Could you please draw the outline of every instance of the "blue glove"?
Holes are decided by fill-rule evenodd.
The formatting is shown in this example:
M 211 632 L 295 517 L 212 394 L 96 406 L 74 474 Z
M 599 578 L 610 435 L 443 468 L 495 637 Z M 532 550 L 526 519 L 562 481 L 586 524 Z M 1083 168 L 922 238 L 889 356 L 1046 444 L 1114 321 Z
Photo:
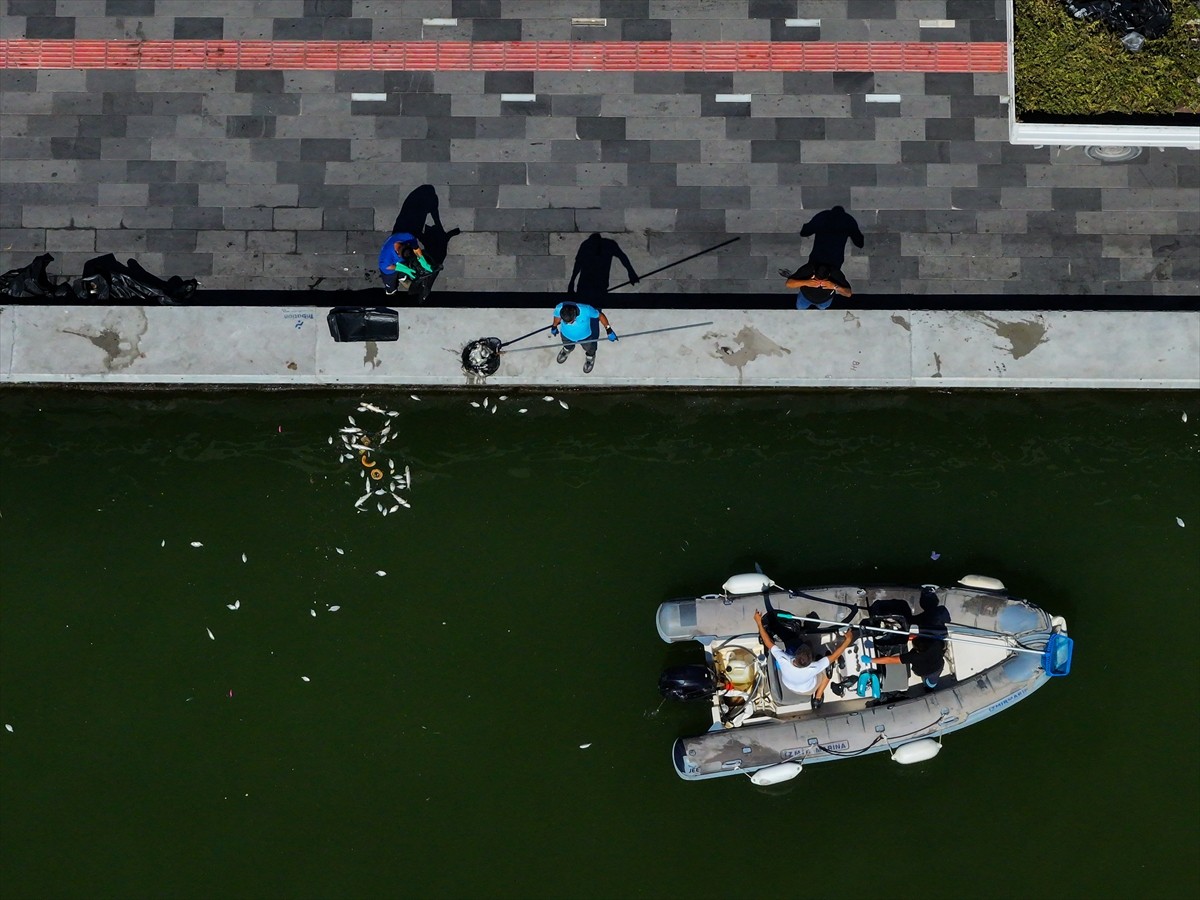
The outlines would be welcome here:
M 861 655 L 859 659 L 860 666 L 864 668 L 869 668 L 872 664 L 871 658 L 865 655 Z
M 619 339 L 614 330 L 610 327 L 606 329 L 607 333 L 608 340 L 611 342 L 615 342 L 619 340 Z
M 552 325 L 550 329 L 550 336 L 559 336 L 559 329 L 555 326 Z

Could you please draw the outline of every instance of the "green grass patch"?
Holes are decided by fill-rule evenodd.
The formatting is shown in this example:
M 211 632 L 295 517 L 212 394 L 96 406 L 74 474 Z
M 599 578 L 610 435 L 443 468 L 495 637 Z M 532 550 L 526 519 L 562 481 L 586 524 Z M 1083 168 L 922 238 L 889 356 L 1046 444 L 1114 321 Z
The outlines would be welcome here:
M 1096 115 L 1164 115 L 1200 112 L 1200 28 L 1192 24 L 1200 15 L 1192 0 L 1171 0 L 1175 15 L 1170 32 L 1161 38 L 1147 41 L 1137 54 L 1124 49 L 1118 36 L 1097 22 L 1075 20 L 1068 15 L 1059 0 L 1014 0 L 1014 45 L 1016 118 L 1032 113 L 1067 116 Z

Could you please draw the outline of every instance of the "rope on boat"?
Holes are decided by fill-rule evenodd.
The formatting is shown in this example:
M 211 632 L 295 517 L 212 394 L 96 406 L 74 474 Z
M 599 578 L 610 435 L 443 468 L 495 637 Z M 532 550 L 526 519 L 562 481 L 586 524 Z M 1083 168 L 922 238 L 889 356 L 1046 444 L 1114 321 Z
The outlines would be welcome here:
M 943 716 L 939 715 L 938 719 L 929 725 L 914 730 L 905 734 L 892 736 L 882 733 L 878 734 L 872 742 L 862 749 L 849 752 L 830 749 L 819 743 L 815 746 L 822 751 L 834 756 L 853 757 L 865 753 L 881 741 L 886 741 L 890 744 L 892 738 L 903 739 L 935 727 L 942 721 Z

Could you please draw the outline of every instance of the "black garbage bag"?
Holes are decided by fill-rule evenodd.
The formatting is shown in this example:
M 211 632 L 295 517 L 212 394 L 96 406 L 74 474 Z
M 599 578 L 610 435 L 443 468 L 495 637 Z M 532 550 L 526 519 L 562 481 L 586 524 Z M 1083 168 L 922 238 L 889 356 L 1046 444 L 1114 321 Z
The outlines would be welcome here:
M 1148 39 L 1159 38 L 1166 34 L 1172 25 L 1173 13 L 1169 0 L 1062 0 L 1070 16 L 1079 19 L 1096 19 L 1115 32 L 1122 35 L 1136 33 Z
M 31 299 L 42 298 L 71 300 L 77 297 L 68 283 L 55 284 L 45 271 L 54 258 L 51 254 L 42 254 L 23 268 L 11 270 L 0 276 L 0 295 L 15 299 Z
M 384 307 L 367 308 L 363 307 L 336 307 L 327 314 L 327 321 L 331 335 L 335 342 L 395 341 L 399 340 L 398 311 Z
M 126 264 L 121 264 L 111 253 L 92 259 L 85 263 L 82 277 L 75 290 L 76 295 L 81 299 L 91 302 L 104 302 L 116 300 L 132 300 L 140 302 L 154 302 L 164 305 L 174 305 L 185 303 L 192 298 L 199 284 L 197 280 L 172 276 L 165 281 L 144 269 L 135 259 L 129 259 Z

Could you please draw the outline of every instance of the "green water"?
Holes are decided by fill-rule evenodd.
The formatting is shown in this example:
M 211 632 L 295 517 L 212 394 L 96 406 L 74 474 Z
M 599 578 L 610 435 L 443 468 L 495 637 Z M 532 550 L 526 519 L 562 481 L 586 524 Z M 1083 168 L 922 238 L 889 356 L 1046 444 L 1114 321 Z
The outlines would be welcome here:
M 306 897 L 703 898 L 791 891 L 933 897 L 1188 897 L 1198 888 L 1195 670 L 1200 661 L 1189 623 L 1200 608 L 1200 397 L 1166 393 L 989 393 L 571 394 L 568 408 L 515 394 L 494 414 L 468 406 L 483 394 L 370 393 L 368 400 L 400 410 L 392 449 L 413 470 L 412 510 L 357 515 L 358 463 L 340 464 L 326 440 L 355 410 L 360 394 L 126 393 L 0 391 L 0 717 L 14 732 L 0 731 L 0 892 L 5 898 Z M 687 785 L 672 772 L 671 740 L 706 726 L 703 708 L 658 706 L 657 673 L 689 652 L 658 641 L 652 617 L 661 599 L 709 590 L 756 562 L 786 586 L 847 580 L 949 582 L 968 572 L 991 575 L 1069 622 L 1077 644 L 1074 672 L 1003 714 L 949 738 L 936 761 L 903 768 L 880 756 L 814 767 L 783 788 L 757 789 L 742 777 Z

